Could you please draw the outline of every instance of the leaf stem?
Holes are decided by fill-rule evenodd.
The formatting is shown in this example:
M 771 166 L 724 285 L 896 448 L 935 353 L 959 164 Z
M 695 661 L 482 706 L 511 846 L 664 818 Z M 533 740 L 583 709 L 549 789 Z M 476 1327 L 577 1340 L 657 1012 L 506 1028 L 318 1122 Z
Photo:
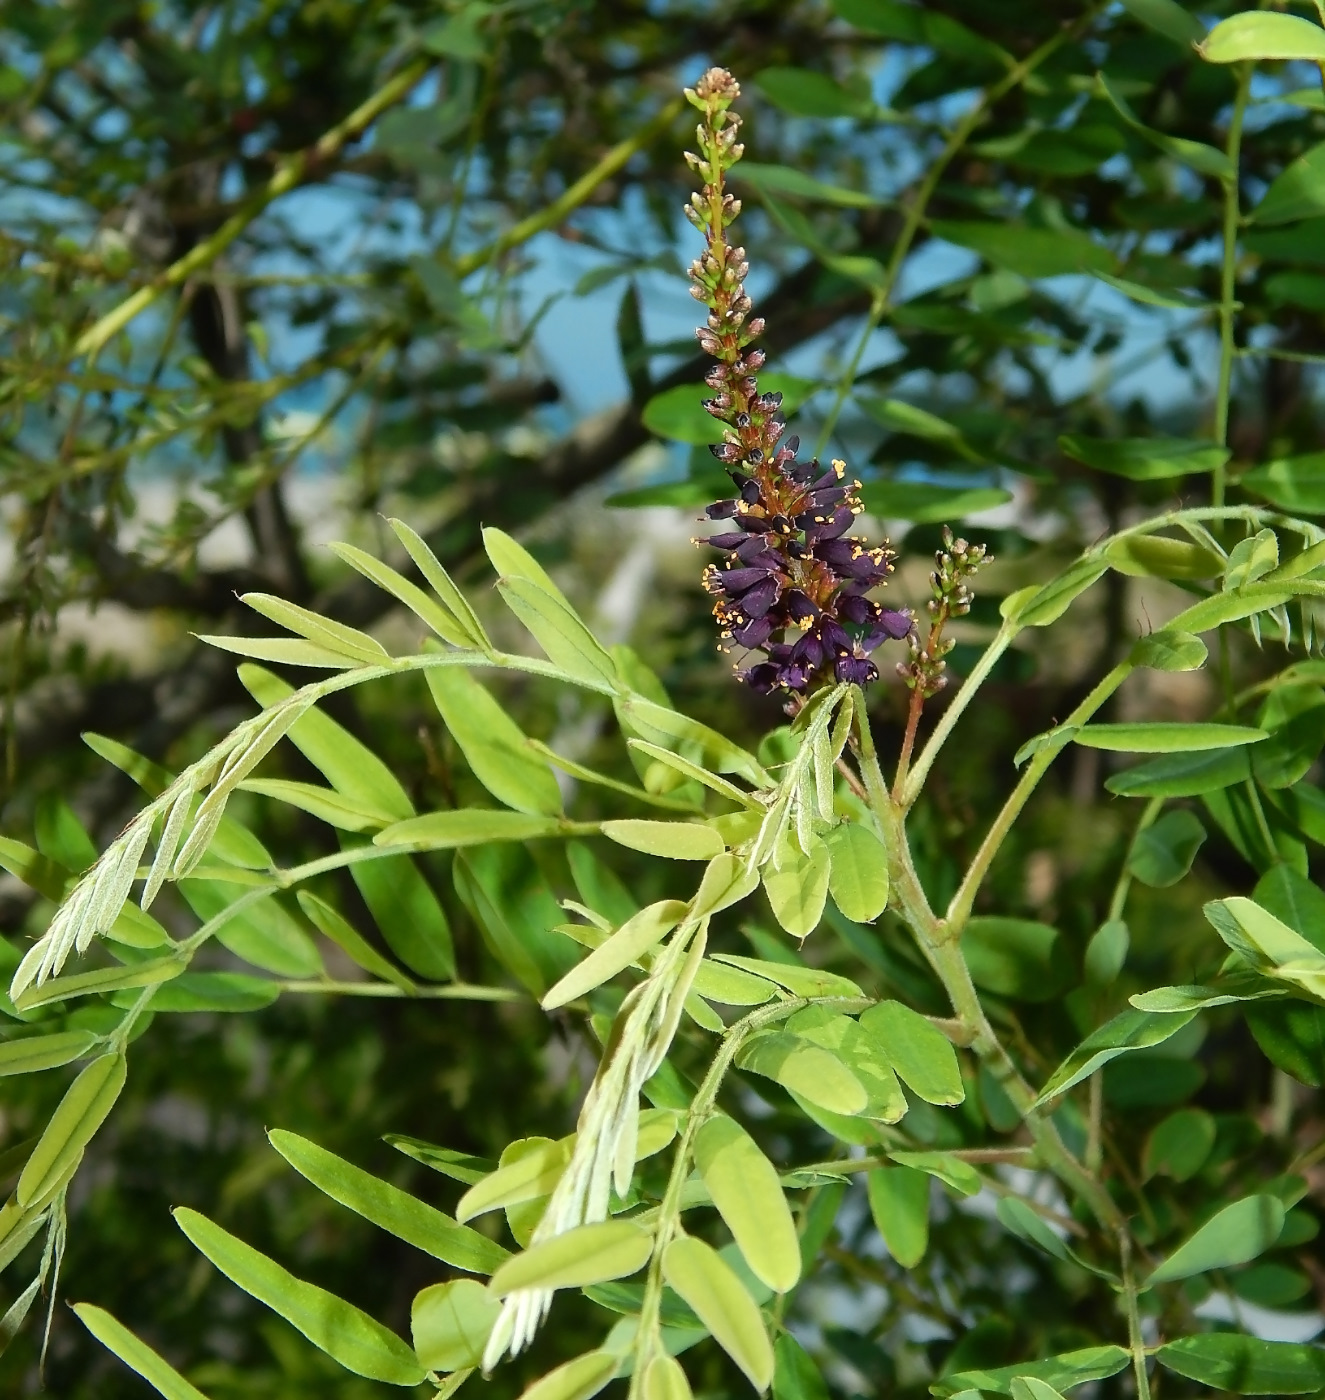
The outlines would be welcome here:
M 381 998 L 464 1000 L 480 1002 L 516 1002 L 529 1000 L 527 994 L 510 988 L 455 983 L 435 985 L 416 985 L 407 990 L 390 983 L 336 981 L 325 979 L 283 980 L 276 983 L 282 993 L 340 995 Z
M 1029 762 L 1026 770 L 990 827 L 948 909 L 947 923 L 960 931 L 970 916 L 975 897 L 989 868 L 1016 820 L 1055 757 L 1070 741 L 1072 728 L 1083 724 L 1113 693 L 1134 668 L 1130 661 L 1124 661 L 1110 671 L 1060 726 L 1058 737 L 1049 740 Z
M 1243 124 L 1253 66 L 1249 61 L 1238 65 L 1239 70 L 1236 94 L 1226 144 L 1226 153 L 1232 167 L 1232 174 L 1224 180 L 1223 248 L 1221 274 L 1221 297 L 1219 309 L 1220 339 L 1220 365 L 1215 407 L 1214 438 L 1221 443 L 1227 443 L 1234 353 L 1235 305 L 1234 296 L 1240 203 L 1238 173 Z M 1212 503 L 1216 508 L 1224 505 L 1227 469 L 1221 465 L 1215 468 L 1212 484 Z
M 1120 1228 L 1118 1232 L 1119 1249 L 1123 1276 L 1123 1289 L 1127 1318 L 1130 1349 L 1136 1385 L 1136 1400 L 1150 1400 L 1150 1389 L 1146 1361 L 1146 1351 L 1141 1328 L 1138 1305 L 1138 1293 L 1133 1267 L 1131 1238 L 1126 1229 Z

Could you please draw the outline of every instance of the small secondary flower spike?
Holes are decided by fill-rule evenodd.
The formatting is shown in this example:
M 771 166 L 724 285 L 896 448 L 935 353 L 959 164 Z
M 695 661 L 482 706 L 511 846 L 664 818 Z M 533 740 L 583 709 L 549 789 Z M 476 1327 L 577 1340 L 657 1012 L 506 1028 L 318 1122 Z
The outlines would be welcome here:
M 705 237 L 706 251 L 691 266 L 692 294 L 710 309 L 706 324 L 696 332 L 703 349 L 718 362 L 705 378 L 715 394 L 703 406 L 725 426 L 724 441 L 710 448 L 732 477 L 739 494 L 708 507 L 709 519 L 730 519 L 737 528 L 704 541 L 728 554 L 724 562 L 705 569 L 704 586 L 715 598 L 714 611 L 724 641 L 766 656 L 739 674 L 756 690 L 802 692 L 823 680 L 864 684 L 879 677 L 870 655 L 882 642 L 907 637 L 914 626 L 910 612 L 883 607 L 866 596 L 891 574 L 895 556 L 886 543 L 874 549 L 848 531 L 864 507 L 840 460 L 824 470 L 817 461 L 797 462 L 798 438 L 782 439 L 781 394 L 760 394 L 755 377 L 766 359 L 763 350 L 748 348 L 765 328 L 743 286 L 748 269 L 743 248 L 729 246 L 726 230 L 740 211 L 740 202 L 724 190 L 724 177 L 744 152 L 736 138 L 741 118 L 728 110 L 741 89 L 728 71 L 713 67 L 685 95 L 704 115 L 696 133 L 700 154 L 685 157 L 705 183 L 684 210 Z

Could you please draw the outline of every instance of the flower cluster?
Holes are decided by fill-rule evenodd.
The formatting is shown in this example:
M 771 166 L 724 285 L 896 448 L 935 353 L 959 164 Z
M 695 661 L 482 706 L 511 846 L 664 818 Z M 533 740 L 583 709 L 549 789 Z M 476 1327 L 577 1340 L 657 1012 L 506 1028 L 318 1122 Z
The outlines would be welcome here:
M 909 659 L 897 668 L 907 685 L 923 699 L 931 697 L 946 685 L 946 656 L 954 646 L 954 640 L 942 635 L 949 619 L 966 616 L 974 599 L 968 582 L 979 568 L 993 559 L 985 545 L 974 545 L 962 538 L 955 538 L 946 525 L 943 531 L 943 549 L 935 553 L 935 568 L 930 577 L 932 598 L 927 605 L 931 620 L 929 636 L 923 642 L 917 631 L 909 637 Z
M 725 231 L 740 211 L 740 202 L 724 190 L 724 177 L 744 150 L 735 140 L 741 119 L 728 110 L 740 87 L 727 71 L 714 67 L 686 95 L 704 115 L 697 137 L 701 154 L 686 156 L 705 184 L 684 211 L 705 236 L 706 248 L 690 269 L 693 295 L 710 309 L 706 324 L 696 332 L 703 349 L 718 362 L 705 379 L 713 393 L 704 408 L 724 425 L 723 441 L 710 449 L 732 477 L 738 494 L 707 508 L 709 519 L 730 520 L 735 528 L 704 541 L 728 553 L 724 563 L 707 567 L 704 579 L 724 641 L 766 656 L 740 673 L 754 689 L 802 692 L 823 678 L 863 684 L 879 676 L 870 654 L 885 640 L 908 637 L 914 625 L 910 613 L 881 606 L 866 596 L 891 574 L 895 557 L 887 545 L 872 548 L 848 531 L 862 510 L 858 482 L 846 480 L 844 463 L 797 462 L 798 438 L 782 439 L 781 394 L 759 392 L 756 377 L 766 358 L 761 350 L 748 348 L 765 328 L 743 287 L 748 268 L 742 248 L 729 245 Z

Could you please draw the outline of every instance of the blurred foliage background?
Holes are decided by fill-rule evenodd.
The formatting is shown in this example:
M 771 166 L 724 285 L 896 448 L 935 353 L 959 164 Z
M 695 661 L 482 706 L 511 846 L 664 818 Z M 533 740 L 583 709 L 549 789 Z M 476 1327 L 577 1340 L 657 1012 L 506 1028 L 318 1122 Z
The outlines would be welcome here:
M 339 537 L 396 557 L 383 515 L 408 519 L 463 582 L 482 573 L 479 526 L 497 525 L 525 539 L 603 636 L 643 654 L 681 706 L 754 746 L 782 715 L 735 685 L 714 644 L 691 535 L 697 505 L 723 490 L 686 389 L 702 377 L 682 271 L 696 240 L 681 216 L 689 124 L 674 96 L 713 61 L 729 66 L 747 87 L 742 226 L 771 357 L 805 440 L 846 458 L 903 557 L 891 602 L 919 601 L 940 521 L 959 521 L 998 556 L 951 666 L 959 677 L 1004 593 L 1047 576 L 1080 546 L 1171 498 L 1174 483 L 1094 468 L 1059 445 L 1062 435 L 1215 438 L 1220 187 L 1175 141 L 1225 149 L 1237 76 L 1197 60 L 1168 7 L 971 0 L 909 6 L 878 0 L 562 0 L 444 5 L 406 0 L 6 0 L 0 7 L 0 675 L 3 685 L 3 831 L 78 869 L 136 809 L 139 789 L 79 741 L 95 730 L 177 771 L 252 707 L 229 658 L 194 637 L 250 628 L 236 594 L 265 589 L 383 635 L 413 625 L 320 545 Z M 379 1388 L 346 1376 L 208 1268 L 169 1224 L 168 1207 L 190 1203 L 401 1330 L 430 1263 L 299 1183 L 265 1143 L 264 1126 L 288 1127 L 424 1193 L 440 1181 L 380 1140 L 399 1132 L 491 1157 L 515 1135 L 566 1132 L 596 1052 L 577 1025 L 534 1007 L 290 994 L 259 1015 L 156 1016 L 135 1055 L 128 1091 L 77 1180 L 64 1278 L 73 1295 L 110 1306 L 215 1396 L 368 1396 Z M 920 1393 L 933 1372 L 1059 1349 L 1096 1324 L 1015 1241 L 937 1220 L 933 1269 L 959 1287 L 912 1282 L 870 1252 L 864 1202 L 850 1198 L 807 1326 L 837 1394 Z M 1070 707 L 1170 602 L 1169 587 L 1109 574 L 1074 628 L 1011 653 L 982 700 L 972 738 L 946 756 L 912 825 L 935 900 L 946 898 L 1006 785 L 1013 751 Z M 1235 266 L 1240 315 L 1231 411 L 1232 470 L 1322 448 L 1316 368 L 1325 352 L 1325 221 L 1253 230 Z M 983 895 L 990 908 L 1055 926 L 1068 964 L 1106 915 L 1130 819 L 1103 789 L 1103 755 L 1080 748 L 1041 789 Z M 1316 1102 L 1270 1074 L 1237 1018 L 1184 1057 L 1136 1057 L 1108 1088 L 1119 1134 L 1139 1140 L 1177 1102 L 1209 1111 L 1226 1147 L 1321 1128 Z M 1019 1048 L 1075 1044 L 1072 998 L 1112 1004 L 1140 985 L 1197 980 L 1199 899 L 1255 883 L 1245 839 L 1216 819 L 1182 890 L 1137 888 L 1131 909 L 1132 959 L 1116 987 L 1041 990 L 1007 1025 Z M 457 804 L 470 783 L 420 684 L 363 693 L 328 708 L 393 767 L 421 807 Z M 1246 110 L 1240 181 L 1249 201 L 1325 133 L 1325 109 L 1313 69 L 1259 73 Z M 529 682 L 502 694 L 529 732 L 606 771 L 628 771 L 597 710 Z M 51 1394 L 112 1400 L 145 1392 L 56 1302 L 45 1374 Z M 944 1011 L 911 950 L 843 928 L 841 945 L 923 1010 Z M 8 1080 L 0 1102 L 0 1151 L 36 1132 L 60 1093 L 59 1076 Z M 247 797 L 236 810 L 289 863 L 326 850 L 326 829 Z M 1305 1213 L 1270 1300 L 1311 1313 L 1325 1280 Z M 496 977 L 444 860 L 427 867 L 472 980 Z M 1159 675 L 1125 702 L 1176 719 L 1208 707 L 1208 678 Z M 0 898 L 11 966 L 52 908 L 9 877 Z M 542 912 L 518 892 L 529 860 L 568 895 L 576 881 L 562 854 L 537 849 L 492 874 L 525 918 Z M 36 1393 L 38 1328 L 0 1359 L 5 1393 Z M 880 750 L 896 751 L 905 693 L 885 683 L 873 700 Z M 803 1117 L 774 1116 L 788 1159 L 823 1155 Z M 527 1369 L 576 1349 L 571 1313 Z M 615 853 L 617 872 L 644 900 L 659 877 Z M 982 91 L 981 119 L 950 153 L 944 143 Z M 1232 658 L 1248 684 L 1267 668 L 1249 643 Z M 479 606 L 498 639 L 513 626 L 479 589 Z M 334 894 L 372 927 L 348 877 Z M 768 957 L 771 935 L 754 925 L 738 936 Z M 715 1354 L 711 1390 L 731 1384 Z

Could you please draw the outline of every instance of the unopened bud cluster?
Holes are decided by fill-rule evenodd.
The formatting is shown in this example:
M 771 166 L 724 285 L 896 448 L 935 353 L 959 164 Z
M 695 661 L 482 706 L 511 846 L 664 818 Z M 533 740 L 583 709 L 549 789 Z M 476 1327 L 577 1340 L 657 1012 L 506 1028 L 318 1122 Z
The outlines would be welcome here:
M 969 581 L 981 565 L 992 560 L 985 545 L 974 545 L 962 538 L 955 538 L 945 525 L 943 532 L 944 548 L 935 553 L 935 568 L 930 577 L 931 598 L 926 607 L 932 619 L 928 638 L 922 643 L 916 631 L 908 638 L 910 655 L 908 661 L 899 664 L 898 670 L 910 688 L 918 691 L 926 698 L 935 694 L 946 685 L 946 658 L 955 644 L 953 638 L 944 638 L 943 631 L 948 620 L 968 614 L 974 597 Z
M 723 564 L 709 566 L 704 577 L 724 643 L 763 652 L 765 658 L 739 673 L 756 690 L 802 691 L 827 678 L 864 685 L 879 675 L 870 655 L 883 641 L 908 636 L 913 626 L 910 612 L 884 608 L 866 596 L 892 573 L 894 556 L 886 544 L 873 548 L 847 532 L 863 509 L 858 493 L 860 483 L 846 480 L 844 463 L 797 462 L 798 438 L 782 439 L 781 394 L 759 392 L 756 377 L 766 358 L 761 350 L 748 348 L 764 328 L 743 285 L 749 268 L 742 248 L 728 245 L 726 232 L 741 206 L 725 189 L 725 176 L 744 151 L 736 139 L 741 119 L 729 110 L 740 88 L 728 71 L 714 67 L 685 95 L 704 115 L 697 132 L 699 153 L 686 156 L 705 184 L 684 208 L 687 216 L 704 235 L 706 248 L 690 269 L 692 295 L 710 309 L 706 322 L 696 333 L 702 348 L 718 362 L 705 378 L 714 395 L 703 406 L 724 425 L 723 441 L 710 449 L 736 483 L 737 495 L 708 507 L 708 518 L 731 520 L 735 528 L 704 541 L 728 553 Z

